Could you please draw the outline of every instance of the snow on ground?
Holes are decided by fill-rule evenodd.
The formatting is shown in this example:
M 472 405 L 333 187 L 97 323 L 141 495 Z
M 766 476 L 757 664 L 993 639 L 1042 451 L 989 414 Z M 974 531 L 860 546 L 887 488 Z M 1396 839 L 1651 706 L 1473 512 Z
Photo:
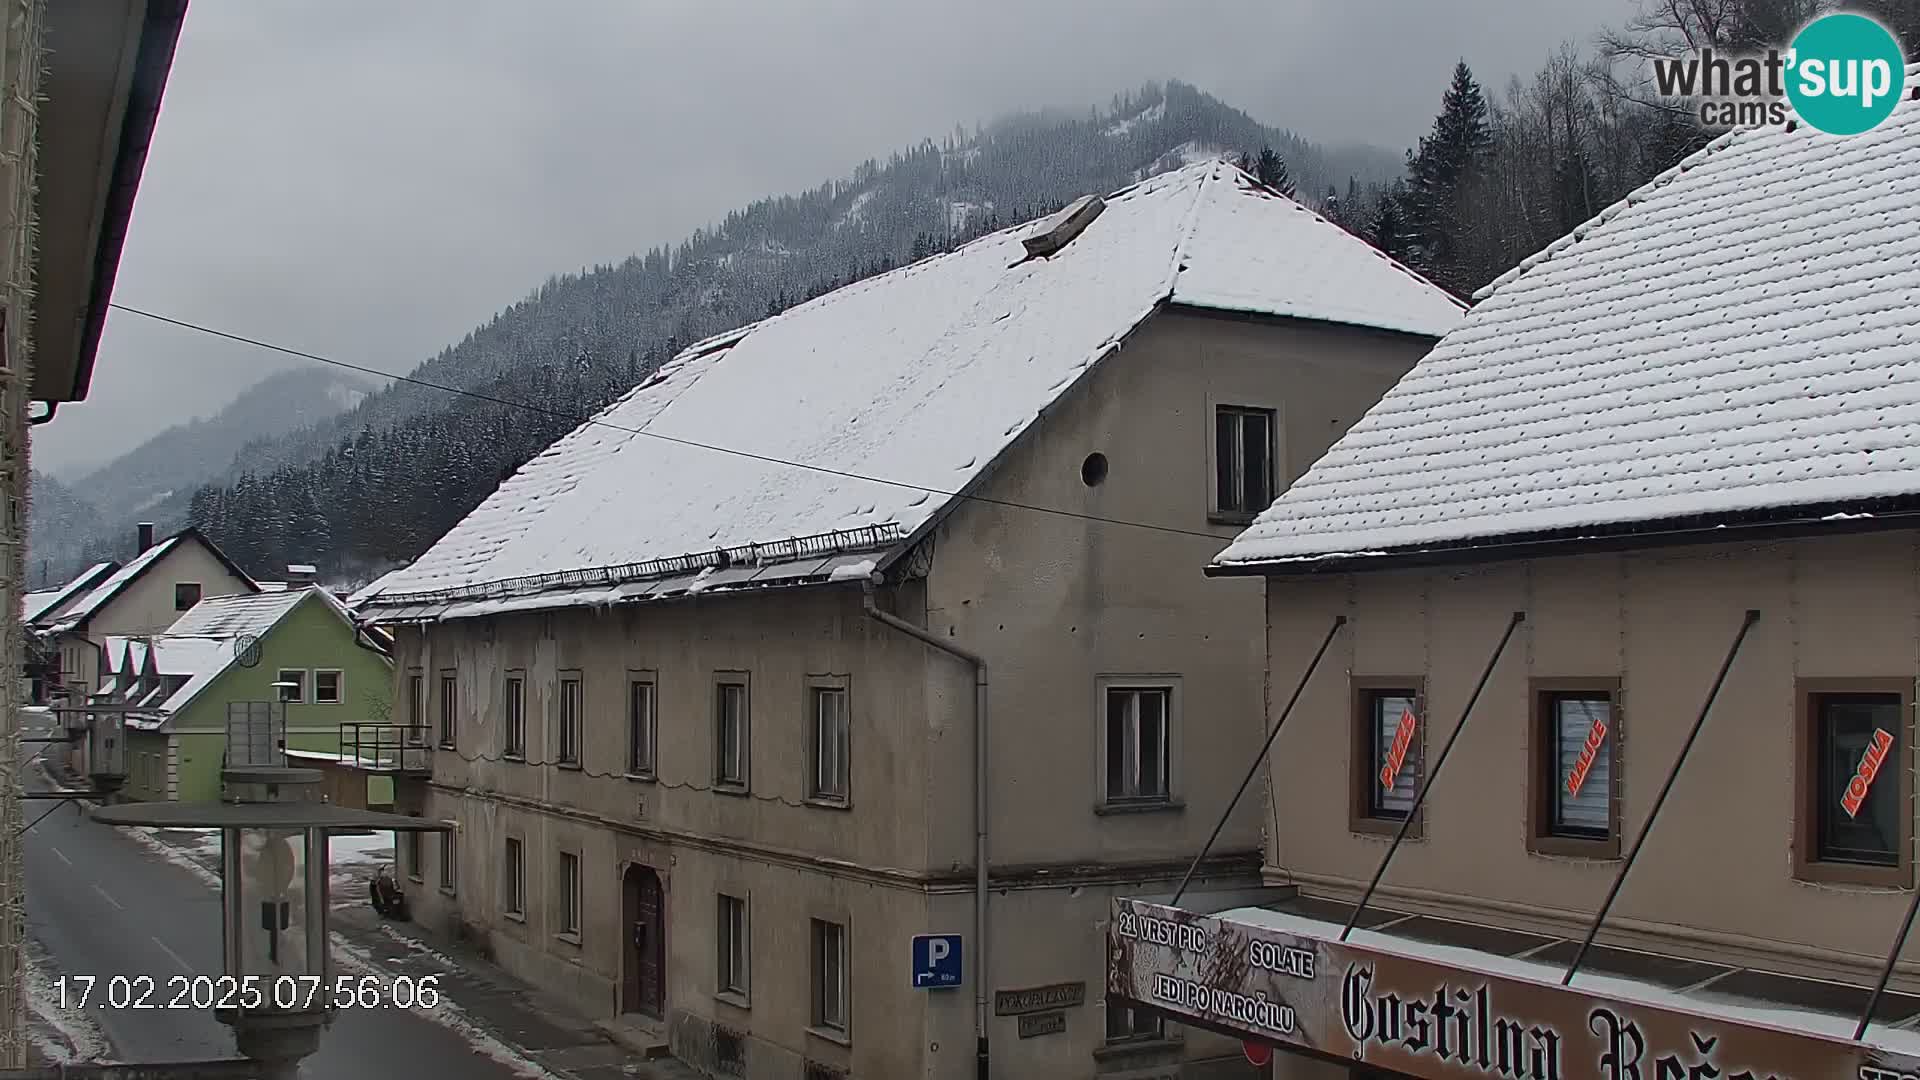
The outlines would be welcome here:
M 52 1063 L 111 1060 L 112 1045 L 92 1017 L 80 1009 L 62 1006 L 56 979 L 60 976 L 38 942 L 29 940 L 23 949 L 28 1038 L 35 1051 Z
M 1111 137 L 1123 137 L 1138 126 L 1156 123 L 1165 116 L 1165 103 L 1161 102 L 1130 118 L 1113 124 L 1105 130 L 1105 134 Z
M 475 1053 L 486 1057 L 531 1080 L 556 1080 L 555 1074 L 529 1059 L 491 1034 L 476 1023 L 443 992 L 436 1007 L 416 1011 L 413 1015 L 422 1016 L 456 1033 L 473 1047 Z M 337 932 L 331 936 L 335 958 L 341 969 L 360 975 L 381 975 L 386 971 L 372 955 Z M 457 971 L 460 966 L 448 960 L 448 965 Z
M 841 221 L 841 226 L 857 226 L 864 222 L 864 209 L 873 197 L 874 193 L 870 191 L 864 191 L 855 195 L 849 208 Z

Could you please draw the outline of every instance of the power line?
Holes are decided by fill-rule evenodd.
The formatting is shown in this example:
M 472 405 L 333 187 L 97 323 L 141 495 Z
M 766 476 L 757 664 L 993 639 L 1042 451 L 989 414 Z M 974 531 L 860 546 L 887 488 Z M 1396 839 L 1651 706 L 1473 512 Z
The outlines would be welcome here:
M 1108 517 L 935 488 L 765 455 L 620 425 L 594 417 L 588 417 L 404 375 L 400 375 L 116 303 L 109 304 L 114 309 L 173 326 L 315 362 L 568 421 L 577 425 L 592 425 L 701 450 L 842 478 L 1011 509 L 1171 534 L 1203 538 L 1223 546 L 1231 541 L 1214 533 Z

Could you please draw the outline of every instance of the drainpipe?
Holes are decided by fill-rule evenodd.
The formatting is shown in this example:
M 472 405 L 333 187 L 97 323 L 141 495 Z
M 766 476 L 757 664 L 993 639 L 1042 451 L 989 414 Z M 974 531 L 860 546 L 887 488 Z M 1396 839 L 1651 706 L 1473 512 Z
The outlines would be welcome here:
M 974 982 L 975 990 L 976 1080 L 988 1080 L 989 1051 L 987 997 L 988 973 L 987 925 L 988 907 L 988 729 L 988 666 L 982 657 L 877 607 L 873 580 L 863 584 L 863 610 L 867 616 L 971 665 L 975 673 L 974 731 L 975 831 L 975 947 L 977 954 Z

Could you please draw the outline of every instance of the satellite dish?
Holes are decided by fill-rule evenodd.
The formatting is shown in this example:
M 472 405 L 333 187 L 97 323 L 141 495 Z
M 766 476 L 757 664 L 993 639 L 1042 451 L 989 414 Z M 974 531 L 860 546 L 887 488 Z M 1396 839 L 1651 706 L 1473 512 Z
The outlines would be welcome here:
M 260 663 L 262 652 L 258 637 L 251 634 L 243 634 L 236 639 L 233 647 L 236 660 L 243 668 L 253 668 Z

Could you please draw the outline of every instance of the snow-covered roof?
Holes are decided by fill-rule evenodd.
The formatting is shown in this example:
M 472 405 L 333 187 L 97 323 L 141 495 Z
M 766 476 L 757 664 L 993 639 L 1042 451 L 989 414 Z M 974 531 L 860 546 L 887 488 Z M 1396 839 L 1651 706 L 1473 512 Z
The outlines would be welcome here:
M 399 568 L 384 574 L 350 594 L 344 602 L 349 609 L 356 611 L 385 590 L 389 581 L 402 572 Z
M 171 552 L 188 542 L 199 543 L 251 589 L 258 589 L 257 585 L 222 552 L 195 529 L 190 528 L 158 542 L 120 568 L 94 588 L 82 601 L 60 615 L 60 621 L 49 628 L 49 632 L 58 633 L 81 628 L 126 587 L 164 559 Z
M 93 565 L 60 587 L 28 594 L 24 599 L 22 617 L 25 624 L 34 625 L 61 614 L 60 609 L 76 597 L 95 588 L 107 577 L 119 568 L 117 563 L 103 562 Z
M 310 564 L 296 564 L 287 564 L 286 570 L 289 575 L 300 576 L 312 576 L 318 574 L 318 568 Z
M 821 537 L 824 555 L 862 546 L 832 540 L 862 529 L 876 530 L 868 549 L 899 543 L 941 511 L 1053 402 L 1159 306 L 1171 303 L 1335 322 L 1437 337 L 1456 325 L 1464 309 L 1452 298 L 1351 235 L 1222 162 L 1209 160 L 1112 194 L 1084 232 L 1051 257 L 1028 259 L 1021 241 L 1031 228 L 1009 230 L 838 291 L 685 351 L 598 416 L 538 455 L 412 565 L 386 579 L 372 606 L 387 613 L 411 600 L 500 595 L 499 583 L 711 553 L 717 548 Z
M 1920 196 L 1920 102 L 1904 99 L 1877 129 L 1847 138 L 1780 126 L 1731 132 L 1497 281 L 1472 313 L 1216 559 L 1222 565 L 1363 559 L 1399 551 L 1475 546 L 1485 541 L 1590 535 L 1800 508 L 1826 517 L 1834 506 L 1920 494 Z
M 204 598 L 180 617 L 168 630 L 168 635 L 234 637 L 244 634 L 261 636 L 314 590 L 294 590 L 236 594 Z

